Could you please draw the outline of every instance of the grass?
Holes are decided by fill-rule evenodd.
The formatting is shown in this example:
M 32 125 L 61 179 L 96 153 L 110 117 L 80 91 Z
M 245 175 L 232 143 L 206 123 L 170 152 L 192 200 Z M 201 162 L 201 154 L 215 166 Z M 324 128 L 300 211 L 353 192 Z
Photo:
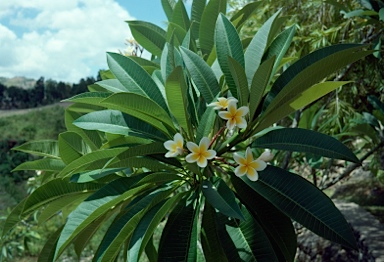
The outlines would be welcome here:
M 65 131 L 64 116 L 64 107 L 57 105 L 50 107 L 46 107 L 42 109 L 36 109 L 24 114 L 17 114 L 0 118 L 0 140 L 23 140 L 27 141 L 31 140 L 50 139 L 57 139 L 59 133 Z

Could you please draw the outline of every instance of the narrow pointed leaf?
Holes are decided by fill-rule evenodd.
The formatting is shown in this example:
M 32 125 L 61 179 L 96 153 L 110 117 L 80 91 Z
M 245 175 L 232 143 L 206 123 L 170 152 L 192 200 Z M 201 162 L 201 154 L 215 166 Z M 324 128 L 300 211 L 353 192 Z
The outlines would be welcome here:
M 149 74 L 138 64 L 133 60 L 128 57 L 115 53 L 107 53 L 107 60 L 109 68 L 119 81 L 131 91 L 131 92 L 145 96 L 149 98 L 155 102 L 165 110 L 168 108 L 163 97 L 158 87 Z
M 208 180 L 203 181 L 202 186 L 202 191 L 208 202 L 221 213 L 229 217 L 236 218 L 241 220 L 245 219 L 235 199 L 235 196 L 232 191 L 223 180 L 219 179 L 213 179 L 213 183 Z
M 281 13 L 278 11 L 266 21 L 253 38 L 246 50 L 244 55 L 245 59 L 245 68 L 248 81 L 249 84 L 252 83 L 253 76 L 261 63 L 264 54 L 269 44 L 270 39 L 273 37 L 273 28 L 276 24 L 277 16 Z
M 206 103 L 212 102 L 215 97 L 220 93 L 220 88 L 215 75 L 212 70 L 204 60 L 199 56 L 193 52 L 182 47 L 180 49 L 182 57 L 184 61 L 186 67 L 189 72 L 192 79 L 198 89 L 201 93 Z
M 47 158 L 43 158 L 43 159 L 25 162 L 21 164 L 11 171 L 28 170 L 38 170 L 47 171 L 58 172 L 62 170 L 65 166 L 64 162 L 58 159 Z
M 99 105 L 100 102 L 112 94 L 108 92 L 87 92 L 85 93 L 79 94 L 65 100 L 63 101 L 78 103 L 83 103 L 93 105 Z M 113 79 L 110 80 L 114 81 L 118 81 L 119 80 Z M 109 80 L 104 80 L 107 81 Z
M 259 194 L 251 188 L 241 179 L 235 176 L 231 176 L 232 183 L 240 200 L 254 216 L 258 218 L 258 221 L 266 233 L 272 244 L 275 243 L 276 247 L 274 247 L 276 255 L 282 254 L 282 258 L 286 261 L 294 261 L 297 247 L 297 238 L 296 233 L 290 218 L 276 208 Z
M 210 0 L 206 6 L 202 15 L 201 20 L 199 31 L 199 39 L 200 45 L 203 55 L 209 55 L 214 47 L 214 39 L 215 25 L 218 17 L 220 13 L 226 14 L 227 0 Z
M 252 2 L 246 5 L 240 10 L 233 15 L 230 20 L 235 26 L 238 31 L 241 29 L 244 24 L 254 13 L 257 9 L 257 8 L 260 4 L 260 2 Z M 237 21 L 236 23 L 234 22 Z
M 49 262 L 53 261 L 55 252 L 56 245 L 60 235 L 63 228 L 63 226 L 60 226 L 55 232 L 50 235 L 41 251 L 40 250 L 39 256 L 37 262 Z
M 177 2 L 174 7 L 172 17 L 171 23 L 172 22 L 178 25 L 182 28 L 183 28 L 186 33 L 189 30 L 190 26 L 190 21 L 184 4 L 183 1 L 177 1 Z
M 259 179 L 256 183 L 245 178 L 243 181 L 250 187 L 270 202 L 281 211 L 294 220 L 320 236 L 335 242 L 351 248 L 356 248 L 356 243 L 351 228 L 341 213 L 332 202 L 324 193 L 302 177 L 279 168 L 272 166 L 268 166 L 265 170 L 259 172 Z
M 264 95 L 264 93 L 268 85 L 272 75 L 271 75 L 273 67 L 275 61 L 275 57 L 272 57 L 260 65 L 254 75 L 252 81 L 250 88 L 249 108 L 250 112 L 250 119 L 254 119 L 255 115 L 256 112 Z
M 137 118 L 153 126 L 158 129 L 164 133 L 169 135 L 169 130 L 175 131 L 172 120 L 169 116 L 167 112 L 157 104 L 148 98 L 137 94 L 131 93 L 119 93 L 113 95 L 102 102 L 103 105 L 107 106 L 111 109 L 119 110 L 127 114 Z
M 246 77 L 244 68 L 234 59 L 232 57 L 228 57 L 229 67 L 231 74 L 237 88 L 237 96 L 239 99 L 239 107 L 244 105 L 248 105 L 249 90 L 248 87 L 247 77 Z
M 113 134 L 127 135 L 140 137 L 147 138 L 151 138 L 156 140 L 165 141 L 167 137 L 158 130 L 152 126 L 141 120 L 132 116 L 125 114 L 117 110 L 103 110 L 89 113 L 79 118 L 74 121 L 74 125 L 87 130 L 97 130 Z
M 207 107 L 206 111 L 204 113 L 201 118 L 200 122 L 205 124 L 200 124 L 198 127 L 196 135 L 196 141 L 200 141 L 203 137 L 208 137 L 211 132 L 212 132 L 212 128 L 216 120 L 216 112 L 213 107 Z
M 269 132 L 263 136 L 256 139 L 252 144 L 253 147 L 264 148 L 309 153 L 336 159 L 341 159 L 353 162 L 359 163 L 359 161 L 350 149 L 336 139 L 327 135 L 315 131 L 298 128 L 284 128 L 275 130 Z
M 58 147 L 58 142 L 54 140 L 41 140 L 39 141 L 31 141 L 23 144 L 19 146 L 13 147 L 12 150 L 22 151 L 23 152 L 39 156 L 47 157 L 51 158 L 60 159 Z
M 60 134 L 59 133 L 59 137 L 58 141 L 60 154 L 62 159 L 65 164 L 68 164 L 82 156 L 87 153 L 91 152 L 91 150 L 83 140 L 82 137 L 75 132 L 64 132 Z
M 185 131 L 192 137 L 192 129 L 190 119 L 190 115 L 188 111 L 188 93 L 186 81 L 184 77 L 184 73 L 181 67 L 176 67 L 174 71 L 170 74 L 166 82 L 166 92 L 168 103 L 170 110 L 177 121 L 180 127 Z
M 196 1 L 192 1 L 191 14 L 191 32 L 192 36 L 194 39 L 198 39 L 199 37 L 199 27 L 203 13 L 205 8 L 206 0 L 194 0 Z
M 97 82 L 96 83 L 96 84 L 113 93 L 124 92 L 126 92 L 131 91 L 125 87 L 118 79 L 106 79 L 108 80 L 104 80 Z
M 235 28 L 227 18 L 222 14 L 220 14 L 217 20 L 215 31 L 215 43 L 217 58 L 221 69 L 225 76 L 226 81 L 233 96 L 237 98 L 237 90 L 236 85 L 230 71 L 228 57 L 231 57 L 235 60 L 242 66 L 244 66 L 244 59 L 243 48 L 241 43 L 240 38 Z
M 158 26 L 148 22 L 140 21 L 127 21 L 131 30 L 132 35 L 137 42 L 148 51 L 154 55 L 160 57 L 163 48 L 166 41 L 166 33 L 163 29 Z
M 172 19 L 172 16 L 175 4 L 176 4 L 176 1 L 174 0 L 161 0 L 161 3 L 164 11 L 169 21 Z

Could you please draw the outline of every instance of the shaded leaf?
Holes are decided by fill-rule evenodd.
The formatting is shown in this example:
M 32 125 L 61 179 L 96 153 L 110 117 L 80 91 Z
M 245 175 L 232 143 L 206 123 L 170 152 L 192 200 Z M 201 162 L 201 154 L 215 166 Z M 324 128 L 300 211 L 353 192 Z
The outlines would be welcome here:
M 60 159 L 58 147 L 58 142 L 54 140 L 41 140 L 39 141 L 30 141 L 23 144 L 19 146 L 13 147 L 12 150 L 22 151 L 23 152 L 39 156 L 47 157 L 51 158 Z

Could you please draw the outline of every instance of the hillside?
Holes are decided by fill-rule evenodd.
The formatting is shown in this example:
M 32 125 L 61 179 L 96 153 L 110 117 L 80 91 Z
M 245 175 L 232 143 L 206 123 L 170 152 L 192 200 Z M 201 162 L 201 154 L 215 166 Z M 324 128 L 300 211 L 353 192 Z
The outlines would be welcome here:
M 34 87 L 36 82 L 36 80 L 30 78 L 22 77 L 17 76 L 17 77 L 8 78 L 6 77 L 0 77 L 0 83 L 8 87 L 13 86 L 20 87 L 25 89 L 29 89 Z

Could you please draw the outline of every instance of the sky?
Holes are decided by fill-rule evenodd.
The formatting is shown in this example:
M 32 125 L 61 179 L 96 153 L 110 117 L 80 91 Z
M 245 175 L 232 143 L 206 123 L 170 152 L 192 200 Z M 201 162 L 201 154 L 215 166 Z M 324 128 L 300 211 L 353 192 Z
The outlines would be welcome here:
M 126 47 L 126 40 L 132 37 L 126 20 L 142 20 L 150 22 L 165 28 L 166 17 L 162 8 L 160 0 L 31 0 L 0 0 L 0 76 L 5 77 L 23 76 L 36 79 L 42 76 L 46 79 L 75 83 L 88 76 L 96 77 L 98 70 L 107 68 L 106 57 L 106 52 L 115 52 L 124 51 Z

